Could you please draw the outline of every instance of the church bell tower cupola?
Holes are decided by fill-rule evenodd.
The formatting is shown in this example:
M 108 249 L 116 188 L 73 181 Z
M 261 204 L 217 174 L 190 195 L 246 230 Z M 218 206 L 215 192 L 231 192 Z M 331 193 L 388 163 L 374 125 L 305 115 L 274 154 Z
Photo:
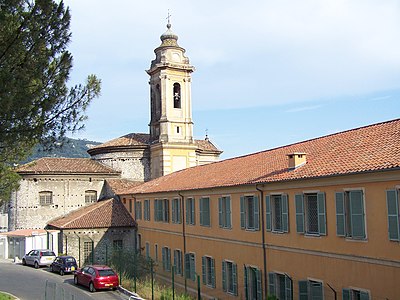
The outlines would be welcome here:
M 151 63 L 150 69 L 146 71 L 150 76 L 150 106 L 151 110 L 150 129 L 150 140 L 152 144 L 157 143 L 161 143 L 176 142 L 193 144 L 193 129 L 191 99 L 191 74 L 195 68 L 189 64 L 189 60 L 185 55 L 185 49 L 181 48 L 177 43 L 178 37 L 171 29 L 171 25 L 168 19 L 167 31 L 161 35 L 161 45 L 154 50 L 156 57 Z

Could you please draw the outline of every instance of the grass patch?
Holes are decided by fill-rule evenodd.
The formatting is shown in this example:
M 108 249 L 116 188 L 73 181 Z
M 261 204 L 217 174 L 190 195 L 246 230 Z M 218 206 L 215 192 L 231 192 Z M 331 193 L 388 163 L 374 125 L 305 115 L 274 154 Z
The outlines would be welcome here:
M 14 297 L 9 295 L 2 292 L 0 292 L 0 300 L 12 300 L 17 298 Z

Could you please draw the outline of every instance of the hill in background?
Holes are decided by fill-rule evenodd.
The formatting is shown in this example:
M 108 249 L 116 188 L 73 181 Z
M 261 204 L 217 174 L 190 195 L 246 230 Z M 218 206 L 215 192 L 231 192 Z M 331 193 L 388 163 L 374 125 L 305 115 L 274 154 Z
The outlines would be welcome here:
M 90 141 L 83 139 L 78 139 L 66 138 L 63 143 L 59 143 L 50 151 L 45 151 L 41 145 L 38 145 L 33 149 L 32 153 L 28 158 L 28 159 L 20 163 L 22 164 L 38 159 L 42 157 L 54 157 L 77 158 L 86 158 L 90 157 L 86 150 L 94 146 L 101 144 L 100 142 Z

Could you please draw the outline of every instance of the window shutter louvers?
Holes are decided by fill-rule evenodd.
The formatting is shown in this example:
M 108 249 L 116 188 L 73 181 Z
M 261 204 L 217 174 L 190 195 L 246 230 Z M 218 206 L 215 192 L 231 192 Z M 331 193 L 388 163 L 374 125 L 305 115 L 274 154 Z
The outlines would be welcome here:
M 226 200 L 226 218 L 227 218 L 226 220 L 227 228 L 232 228 L 231 219 L 231 201 L 230 197 L 227 197 Z
M 268 295 L 274 296 L 276 295 L 275 288 L 275 273 L 271 273 L 273 272 L 269 273 L 268 274 Z
M 292 300 L 292 281 L 290 277 L 286 275 L 285 276 L 285 299 L 283 300 Z
M 298 282 L 299 286 L 299 300 L 308 300 L 308 281 L 300 281 Z
M 191 279 L 194 281 L 196 280 L 195 265 L 195 259 L 194 255 L 191 255 L 190 264 Z
M 271 200 L 269 195 L 266 195 L 265 199 L 266 209 L 266 229 L 267 231 L 271 231 L 272 230 L 271 221 L 272 223 L 271 212 Z
M 185 264 L 184 268 L 185 266 L 185 276 L 186 278 L 190 278 L 190 255 L 189 253 L 185 253 L 184 258 Z
M 345 236 L 345 216 L 344 197 L 344 193 L 342 192 L 337 192 L 335 193 L 336 211 L 336 222 L 337 236 Z
M 361 191 L 351 191 L 349 192 L 350 202 L 351 225 L 351 234 L 353 238 L 365 238 L 365 226 L 363 192 Z
M 219 227 L 221 227 L 222 228 L 224 224 L 223 222 L 223 218 L 222 207 L 223 207 L 222 202 L 222 198 L 220 198 L 222 197 L 218 198 L 218 204 L 219 220 Z
M 244 266 L 244 281 L 245 295 L 245 299 L 247 300 L 249 299 L 248 288 L 248 267 Z
M 387 206 L 388 218 L 388 230 L 389 240 L 398 241 L 399 241 L 399 208 L 397 191 L 395 190 L 387 190 L 386 193 Z
M 204 198 L 200 198 L 199 200 L 200 220 L 200 225 L 204 225 Z
M 228 291 L 227 290 L 226 281 L 226 262 L 224 261 L 222 261 L 222 287 L 224 292 Z
M 166 255 L 165 251 L 166 249 L 164 246 L 162 249 L 162 256 L 163 270 L 166 270 Z
M 342 300 L 351 300 L 350 291 L 350 289 L 344 288 L 342 290 Z
M 204 255 L 202 258 L 202 278 L 203 284 L 206 284 L 206 258 Z
M 244 201 L 244 197 L 242 195 L 240 198 L 240 217 L 241 229 L 245 229 L 246 220 L 245 217 L 246 217 L 245 214 L 245 209 L 244 205 L 245 205 Z
M 177 223 L 177 218 L 176 214 L 177 206 L 176 208 L 177 202 L 174 198 L 172 201 L 172 221 L 173 223 Z
M 318 204 L 317 202 L 318 208 L 318 224 L 319 234 L 322 235 L 326 235 L 326 216 L 325 197 L 325 193 L 321 192 L 320 191 L 317 195 Z
M 283 232 L 288 232 L 289 230 L 288 210 L 288 195 L 284 194 L 281 196 L 282 202 L 282 226 Z
M 257 196 L 254 196 L 254 228 L 255 230 L 259 230 L 259 212 L 259 201 Z
M 256 269 L 257 288 L 257 299 L 262 299 L 262 280 L 261 271 L 258 269 Z
M 167 267 L 169 268 L 167 268 L 169 272 L 171 269 L 171 249 L 169 248 L 167 248 L 167 265 L 168 263 Z
M 216 287 L 215 272 L 215 259 L 211 259 L 211 275 L 212 287 L 214 288 Z
M 364 291 L 360 291 L 360 300 L 368 300 L 370 299 L 369 294 L 369 293 Z
M 238 295 L 237 280 L 237 265 L 235 264 L 232 265 L 233 269 L 233 285 L 234 295 Z
M 304 233 L 305 229 L 304 228 L 304 205 L 303 194 L 296 194 L 295 197 L 296 218 L 296 229 L 297 233 Z
M 193 197 L 191 200 L 192 203 L 191 208 L 191 224 L 195 225 L 195 201 Z
M 187 198 L 186 201 L 186 224 L 190 224 L 190 214 L 191 216 L 190 208 L 191 210 L 189 203 L 190 201 L 189 200 L 191 199 Z

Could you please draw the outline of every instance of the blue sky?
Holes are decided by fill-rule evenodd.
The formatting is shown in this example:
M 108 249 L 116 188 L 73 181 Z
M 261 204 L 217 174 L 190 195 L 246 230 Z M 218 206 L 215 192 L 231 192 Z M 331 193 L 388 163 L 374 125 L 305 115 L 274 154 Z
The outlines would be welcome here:
M 160 45 L 160 35 L 166 31 L 166 17 L 169 8 L 171 15 L 172 30 L 179 36 L 178 44 L 183 48 L 196 70 L 192 75 L 192 100 L 195 139 L 203 139 L 207 130 L 211 141 L 224 151 L 222 158 L 228 158 L 276 147 L 345 130 L 400 117 L 400 1 L 396 0 L 256 0 L 186 1 L 178 0 L 140 1 L 120 0 L 112 2 L 103 0 L 64 0 L 72 15 L 72 41 L 69 48 L 75 58 L 70 84 L 82 83 L 88 74 L 96 74 L 102 81 L 102 95 L 92 103 L 87 112 L 86 129 L 73 137 L 104 142 L 132 132 L 148 132 L 149 112 L 149 78 L 145 71 L 154 57 L 154 49 Z

